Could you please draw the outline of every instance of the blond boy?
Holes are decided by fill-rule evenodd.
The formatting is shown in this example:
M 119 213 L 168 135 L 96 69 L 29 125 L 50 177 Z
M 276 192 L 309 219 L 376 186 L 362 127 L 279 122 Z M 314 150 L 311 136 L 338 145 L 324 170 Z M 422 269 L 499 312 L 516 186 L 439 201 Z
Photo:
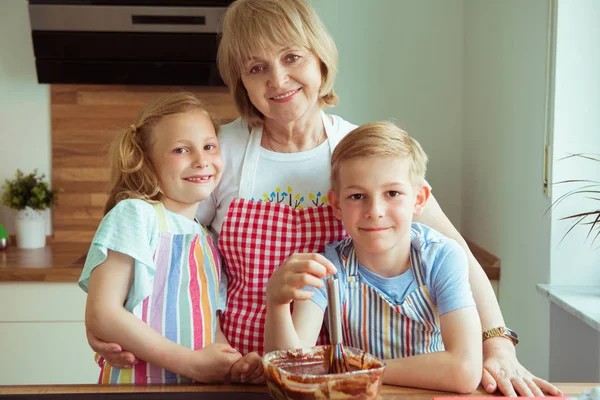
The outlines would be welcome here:
M 425 180 L 427 157 L 418 142 L 390 122 L 376 122 L 361 126 L 348 134 L 337 146 L 332 156 L 331 189 L 328 196 L 336 217 L 342 221 L 349 236 L 340 242 L 327 246 L 323 254 L 295 254 L 272 275 L 267 288 L 267 318 L 265 328 L 265 350 L 296 348 L 315 345 L 327 306 L 327 296 L 322 279 L 333 273 L 340 281 L 344 343 L 362 349 L 388 361 L 383 383 L 466 393 L 473 391 L 480 382 L 482 361 L 481 328 L 468 280 L 468 260 L 459 244 L 426 226 L 413 222 L 413 217 L 419 214 L 430 196 L 430 189 Z M 289 305 L 293 300 L 294 304 L 293 315 Z

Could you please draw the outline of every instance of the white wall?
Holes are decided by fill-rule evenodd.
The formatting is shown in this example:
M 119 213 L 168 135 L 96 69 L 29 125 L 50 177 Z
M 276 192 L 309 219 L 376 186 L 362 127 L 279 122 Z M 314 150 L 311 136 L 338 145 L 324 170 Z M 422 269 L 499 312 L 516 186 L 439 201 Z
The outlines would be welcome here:
M 394 119 L 421 143 L 430 158 L 427 177 L 440 204 L 455 226 L 460 229 L 462 221 L 461 210 L 462 100 L 463 30 L 463 0 L 458 0 L 311 0 L 334 39 L 340 53 L 339 72 L 335 88 L 341 103 L 331 111 L 356 124 L 385 119 Z
M 465 0 L 464 116 L 462 204 L 463 214 L 463 233 L 502 260 L 499 298 L 506 324 L 519 332 L 522 341 L 517 348 L 518 359 L 532 372 L 541 377 L 548 377 L 549 325 L 549 306 L 547 300 L 535 292 L 535 284 L 549 282 L 550 248 L 550 220 L 541 216 L 551 203 L 543 194 L 541 184 L 545 130 L 545 107 L 547 62 L 548 4 L 547 0 L 513 0 L 493 1 Z
M 550 343 L 550 368 L 549 377 L 552 382 L 600 382 L 600 332 L 585 324 L 580 319 L 556 304 L 551 304 Z
M 559 0 L 557 10 L 556 61 L 555 83 L 553 159 L 552 182 L 576 179 L 586 179 L 600 181 L 600 162 L 573 159 L 561 160 L 565 156 L 575 153 L 600 153 L 600 61 L 600 27 L 597 22 L 600 18 L 600 2 L 593 0 Z M 551 214 L 552 226 L 551 251 L 551 283 L 558 285 L 600 285 L 600 239 L 593 246 L 591 238 L 586 240 L 589 227 L 580 226 L 564 237 L 572 222 L 558 220 L 562 217 L 600 208 L 600 201 L 586 198 L 600 195 L 587 194 L 569 198 L 554 208 Z M 600 333 L 553 303 L 551 307 L 550 354 L 550 380 L 564 382 L 581 381 L 600 382 Z M 584 184 L 555 184 L 552 188 L 552 200 L 556 201 L 565 193 Z
M 431 159 L 428 171 L 428 180 L 433 186 L 436 197 L 451 220 L 459 229 L 462 222 L 460 201 L 461 195 L 462 67 L 463 40 L 462 25 L 462 0 L 439 1 L 381 0 L 370 2 L 359 0 L 312 0 L 340 49 L 340 70 L 336 86 L 341 99 L 340 105 L 332 111 L 357 124 L 380 119 L 394 119 L 420 141 Z M 48 85 L 38 85 L 36 79 L 26 0 L 4 0 L 1 5 L 0 24 L 0 180 L 11 177 L 17 167 L 27 171 L 37 168 L 49 177 L 51 170 L 49 96 Z M 1 208 L 0 219 L 10 233 L 14 233 L 13 211 Z
M 600 26 L 600 3 L 596 0 L 562 0 L 558 4 L 554 126 L 553 163 L 552 182 L 576 179 L 586 179 L 600 181 L 600 162 L 588 161 L 577 159 L 559 160 L 567 155 L 575 153 L 596 153 L 596 157 L 600 158 Z M 555 208 L 552 213 L 552 269 L 551 280 L 552 284 L 577 285 L 600 285 L 600 239 L 593 245 L 586 237 L 589 227 L 580 227 L 575 229 L 559 244 L 572 223 L 558 220 L 562 217 L 600 208 L 600 200 L 589 200 L 588 197 L 600 198 L 598 194 L 587 194 L 569 198 Z M 566 192 L 584 184 L 555 184 L 552 188 L 552 200 L 555 201 Z M 600 231 L 595 229 L 594 235 Z
M 47 179 L 51 181 L 51 150 L 50 145 L 51 135 L 49 89 L 47 85 L 41 85 L 37 83 L 26 0 L 3 0 L 0 6 L 0 185 L 8 178 L 13 178 L 17 168 L 27 173 L 36 168 L 42 173 L 46 174 Z M 0 205 L 0 221 L 10 233 L 14 235 L 14 211 Z M 50 218 L 47 218 L 48 224 L 47 233 L 50 234 Z

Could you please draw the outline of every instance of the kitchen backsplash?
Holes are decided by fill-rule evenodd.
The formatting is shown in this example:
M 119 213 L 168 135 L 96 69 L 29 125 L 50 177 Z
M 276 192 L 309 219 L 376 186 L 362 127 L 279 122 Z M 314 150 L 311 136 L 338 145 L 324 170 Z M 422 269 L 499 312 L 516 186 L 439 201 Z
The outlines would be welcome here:
M 55 242 L 69 242 L 90 243 L 103 214 L 104 205 L 107 195 L 109 174 L 108 155 L 109 143 L 116 133 L 130 125 L 139 111 L 148 103 L 161 94 L 182 90 L 190 91 L 198 97 L 212 113 L 225 123 L 237 118 L 238 114 L 226 89 L 222 87 L 186 87 L 91 85 L 51 85 L 52 157 L 52 188 L 62 188 L 58 204 L 53 210 L 53 237 Z

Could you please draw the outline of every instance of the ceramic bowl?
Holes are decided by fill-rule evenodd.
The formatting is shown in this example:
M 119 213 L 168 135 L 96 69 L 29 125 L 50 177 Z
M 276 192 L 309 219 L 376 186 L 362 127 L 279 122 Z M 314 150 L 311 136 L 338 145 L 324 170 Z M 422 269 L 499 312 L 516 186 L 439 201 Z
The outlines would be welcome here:
M 362 350 L 351 347 L 343 347 L 351 372 L 336 374 L 328 374 L 331 347 L 327 345 L 302 349 L 273 351 L 264 355 L 263 360 L 268 388 L 271 397 L 278 400 L 315 399 L 357 399 L 368 400 L 377 398 L 381 387 L 383 374 L 385 367 L 385 362 Z

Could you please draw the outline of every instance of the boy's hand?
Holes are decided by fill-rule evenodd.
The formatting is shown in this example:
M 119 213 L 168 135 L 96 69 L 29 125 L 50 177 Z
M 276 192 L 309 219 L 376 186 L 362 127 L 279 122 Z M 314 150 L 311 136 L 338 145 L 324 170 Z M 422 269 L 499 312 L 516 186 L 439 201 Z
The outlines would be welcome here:
M 186 361 L 185 372 L 183 375 L 188 377 L 197 382 L 206 383 L 224 382 L 229 379 L 229 374 L 233 365 L 242 358 L 242 355 L 233 348 L 227 344 L 217 343 L 213 343 L 199 350 L 193 351 L 190 356 Z
M 301 289 L 307 285 L 319 288 L 323 287 L 323 283 L 322 279 L 326 276 L 337 272 L 336 267 L 322 255 L 315 253 L 294 253 L 280 266 L 275 270 L 268 282 L 266 293 L 268 304 L 274 304 L 283 305 L 288 304 L 295 300 L 307 300 L 312 297 L 313 292 Z
M 256 352 L 252 352 L 241 358 L 232 366 L 230 374 L 230 381 L 237 383 L 262 384 L 265 380 L 262 358 Z

